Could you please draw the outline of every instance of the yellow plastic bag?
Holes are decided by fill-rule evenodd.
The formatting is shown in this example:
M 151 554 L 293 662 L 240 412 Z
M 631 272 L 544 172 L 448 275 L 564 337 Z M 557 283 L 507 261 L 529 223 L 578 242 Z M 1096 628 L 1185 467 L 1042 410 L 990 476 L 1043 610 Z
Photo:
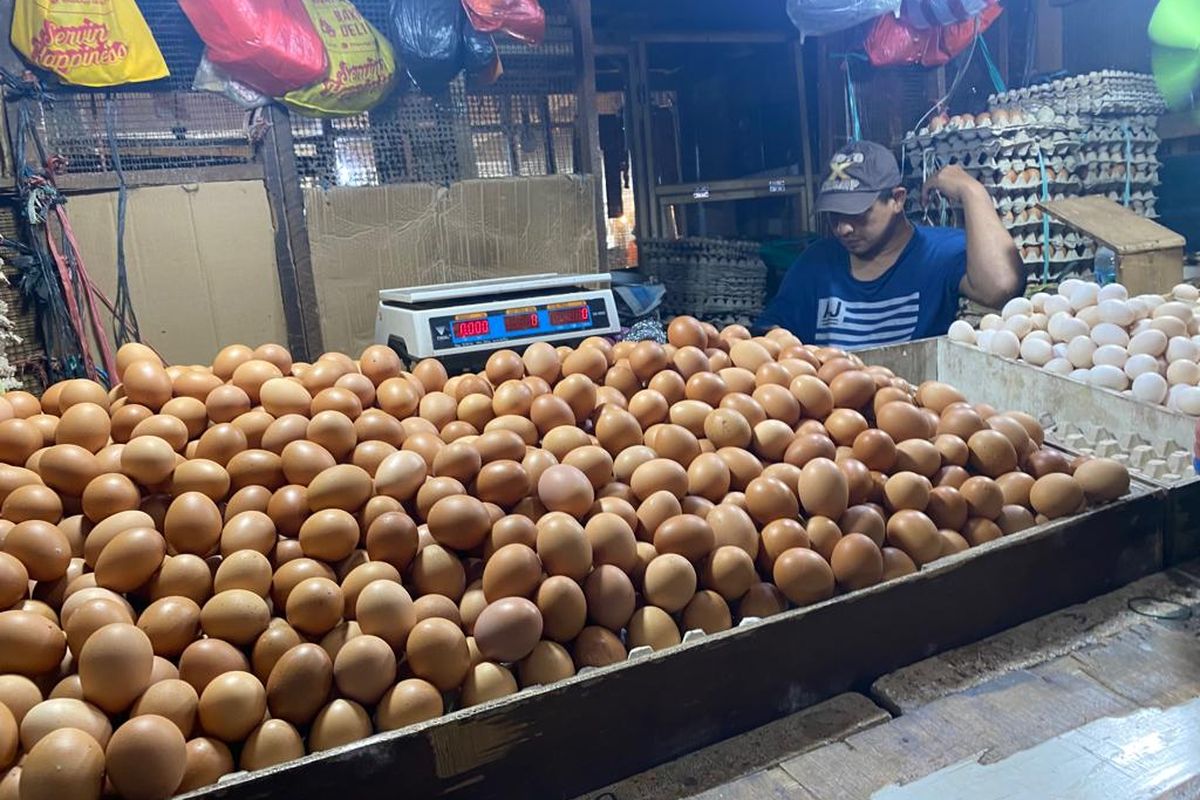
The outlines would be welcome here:
M 323 82 L 287 93 L 282 99 L 284 103 L 302 113 L 323 116 L 338 116 L 359 114 L 371 108 L 383 99 L 391 89 L 395 73 L 395 58 L 391 45 L 381 33 L 365 19 L 348 0 L 302 0 L 328 53 L 329 75 Z
M 11 40 L 16 49 L 36 66 L 54 73 L 66 83 L 92 87 L 100 87 L 155 80 L 169 76 L 169 70 L 149 28 L 133 0 L 15 0 L 11 33 Z

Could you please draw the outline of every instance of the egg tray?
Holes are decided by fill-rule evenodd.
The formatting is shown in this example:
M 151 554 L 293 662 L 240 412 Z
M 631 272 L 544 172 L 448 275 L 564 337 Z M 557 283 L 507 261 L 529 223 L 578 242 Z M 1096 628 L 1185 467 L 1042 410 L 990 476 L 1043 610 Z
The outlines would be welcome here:
M 1125 71 L 1104 70 L 1063 78 L 1034 86 L 1017 88 L 991 95 L 988 99 L 989 108 L 1001 108 L 1039 102 L 1052 104 L 1074 113 L 1105 114 L 1133 114 L 1137 115 L 1160 114 L 1166 112 L 1166 105 L 1152 75 Z
M 1193 454 L 1177 447 L 1171 442 L 1152 443 L 1139 434 L 1132 432 L 1114 433 L 1100 426 L 1084 421 L 1063 423 L 1052 431 L 1053 439 L 1072 451 L 1081 454 L 1110 458 L 1123 464 L 1132 472 L 1146 479 L 1166 484 L 1173 484 L 1196 478 Z

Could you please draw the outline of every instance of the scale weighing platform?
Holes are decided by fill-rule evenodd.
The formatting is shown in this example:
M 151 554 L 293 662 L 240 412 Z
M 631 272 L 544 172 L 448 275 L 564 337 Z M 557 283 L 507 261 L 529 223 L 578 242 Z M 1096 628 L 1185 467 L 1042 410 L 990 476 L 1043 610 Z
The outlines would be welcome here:
M 380 291 L 375 336 L 376 343 L 388 345 L 410 364 L 428 357 L 439 358 L 451 373 L 481 369 L 492 352 L 506 348 L 520 352 L 533 342 L 544 341 L 556 346 L 574 344 L 590 336 L 605 336 L 620 330 L 610 274 L 542 274 L 442 284 Z M 599 288 L 584 288 L 585 283 Z

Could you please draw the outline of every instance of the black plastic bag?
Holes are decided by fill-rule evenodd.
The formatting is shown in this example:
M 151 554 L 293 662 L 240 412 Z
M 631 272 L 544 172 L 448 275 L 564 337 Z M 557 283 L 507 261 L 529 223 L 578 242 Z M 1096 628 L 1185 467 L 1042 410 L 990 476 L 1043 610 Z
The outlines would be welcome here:
M 463 68 L 465 57 L 462 30 L 465 19 L 465 13 L 460 0 L 393 0 L 391 10 L 394 44 L 410 77 L 421 90 L 429 94 L 441 94 L 447 90 L 449 84 Z
M 494 83 L 503 72 L 493 35 L 477 31 L 464 13 L 461 26 L 465 69 L 472 82 L 479 85 L 488 85 Z

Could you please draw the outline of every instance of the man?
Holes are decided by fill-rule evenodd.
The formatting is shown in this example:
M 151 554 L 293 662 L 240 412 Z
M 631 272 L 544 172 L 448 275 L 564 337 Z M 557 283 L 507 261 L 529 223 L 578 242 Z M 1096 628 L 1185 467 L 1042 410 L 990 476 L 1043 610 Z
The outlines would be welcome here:
M 830 175 L 822 185 L 816 203 L 816 211 L 827 215 L 834 237 L 813 243 L 788 271 L 775 298 L 767 305 L 755 328 L 785 327 L 807 344 L 853 349 L 901 342 L 945 334 L 957 313 L 960 295 L 995 309 L 1025 290 L 1025 272 L 1013 240 L 1000 221 L 986 189 L 956 164 L 936 173 L 922 189 L 926 202 L 933 191 L 962 206 L 966 230 L 912 225 L 904 214 L 906 194 L 897 163 L 889 149 L 871 142 L 857 142 L 840 149 L 832 158 Z

